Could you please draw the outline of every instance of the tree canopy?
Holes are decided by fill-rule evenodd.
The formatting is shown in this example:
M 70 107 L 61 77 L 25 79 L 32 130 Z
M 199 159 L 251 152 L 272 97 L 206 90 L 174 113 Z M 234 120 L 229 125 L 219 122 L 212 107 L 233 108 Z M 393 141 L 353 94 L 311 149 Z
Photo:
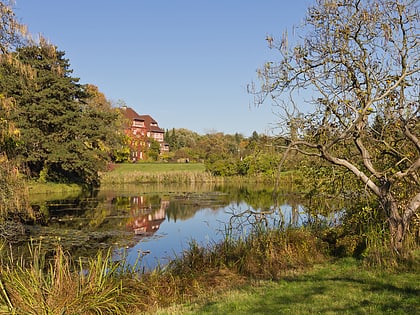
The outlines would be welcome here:
M 420 58 L 419 9 L 417 0 L 318 0 L 308 10 L 303 27 L 297 29 L 299 40 L 291 39 L 285 34 L 279 41 L 270 36 L 268 41 L 269 47 L 278 53 L 279 60 L 265 63 L 257 72 L 261 82 L 260 87 L 250 86 L 250 90 L 255 96 L 256 105 L 263 104 L 268 97 L 278 107 L 281 120 L 282 134 L 290 143 L 288 151 L 294 150 L 307 155 L 319 157 L 333 164 L 348 169 L 378 200 L 389 226 L 393 248 L 400 253 L 403 242 L 413 218 L 420 208 L 420 131 L 419 86 Z

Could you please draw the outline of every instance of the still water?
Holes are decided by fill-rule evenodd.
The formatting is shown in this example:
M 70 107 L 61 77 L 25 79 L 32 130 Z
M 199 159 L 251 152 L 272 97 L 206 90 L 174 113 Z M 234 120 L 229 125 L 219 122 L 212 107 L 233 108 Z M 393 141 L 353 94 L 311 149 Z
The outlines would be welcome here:
M 193 240 L 204 247 L 219 241 L 229 233 L 246 233 L 250 222 L 262 219 L 261 212 L 273 212 L 267 224 L 300 225 L 309 220 L 297 194 L 275 191 L 271 186 L 228 186 L 204 185 L 142 185 L 104 187 L 89 196 L 32 196 L 33 207 L 38 207 L 45 216 L 46 226 L 34 229 L 35 238 L 42 239 L 44 244 L 52 244 L 59 242 L 74 255 L 85 256 L 93 255 L 100 248 L 112 247 L 114 259 L 119 259 L 124 256 L 131 265 L 136 264 L 142 268 L 147 269 L 166 264 L 168 260 L 180 255 Z

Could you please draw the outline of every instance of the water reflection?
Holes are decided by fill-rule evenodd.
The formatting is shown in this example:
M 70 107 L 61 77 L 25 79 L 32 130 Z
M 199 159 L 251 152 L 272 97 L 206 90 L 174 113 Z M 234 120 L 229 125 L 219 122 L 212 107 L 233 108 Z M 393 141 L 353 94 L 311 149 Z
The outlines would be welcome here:
M 225 236 L 226 229 L 234 226 L 238 233 L 246 233 L 247 225 L 263 218 L 268 224 L 282 226 L 300 226 L 311 219 L 299 194 L 278 192 L 269 186 L 250 186 L 180 185 L 173 186 L 155 185 L 104 187 L 93 195 L 61 200 L 49 200 L 44 196 L 39 200 L 32 195 L 33 206 L 41 208 L 45 216 L 46 226 L 36 228 L 34 239 L 42 239 L 43 244 L 54 243 L 59 236 L 61 244 L 74 255 L 91 256 L 100 248 L 112 246 L 115 250 L 115 260 L 125 256 L 130 264 L 135 264 L 141 257 L 142 267 L 152 268 L 159 264 L 165 264 L 167 260 L 181 253 L 193 239 L 200 244 L 205 245 L 217 242 Z M 271 213 L 263 217 L 261 213 Z
M 134 197 L 130 197 L 130 219 L 128 220 L 127 227 L 133 230 L 134 234 L 139 235 L 146 236 L 150 236 L 154 234 L 159 228 L 161 224 L 165 220 L 166 214 L 166 210 L 169 206 L 170 202 L 169 200 L 161 200 L 158 209 L 153 209 L 152 204 L 145 196 L 138 196 Z

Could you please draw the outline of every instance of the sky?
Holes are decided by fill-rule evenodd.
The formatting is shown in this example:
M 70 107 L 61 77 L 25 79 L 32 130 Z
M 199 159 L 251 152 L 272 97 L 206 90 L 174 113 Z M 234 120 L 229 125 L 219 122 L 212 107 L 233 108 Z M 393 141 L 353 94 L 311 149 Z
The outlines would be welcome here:
M 280 37 L 285 30 L 289 30 L 303 21 L 310 0 L 115 0 L 16 0 L 14 11 L 19 21 L 27 26 L 31 34 L 41 34 L 62 51 L 69 60 L 74 77 L 80 78 L 80 83 L 94 84 L 114 105 L 123 102 L 141 115 L 150 114 L 163 129 L 184 128 L 203 134 L 217 132 L 228 134 L 240 133 L 248 137 L 255 131 L 261 134 L 273 134 L 276 121 L 275 108 L 269 103 L 256 107 L 253 102 L 253 96 L 247 93 L 247 85 L 253 82 L 258 83 L 256 70 L 267 61 L 275 59 L 277 55 L 267 47 L 266 36 Z

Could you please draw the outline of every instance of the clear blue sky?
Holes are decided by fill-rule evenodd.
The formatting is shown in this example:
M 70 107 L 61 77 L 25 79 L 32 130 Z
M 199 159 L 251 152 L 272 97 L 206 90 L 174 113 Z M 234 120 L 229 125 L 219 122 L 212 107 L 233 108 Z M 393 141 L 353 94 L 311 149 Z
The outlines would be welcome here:
M 20 22 L 27 25 L 32 34 L 41 34 L 66 53 L 75 77 L 79 77 L 82 83 L 94 84 L 112 101 L 122 100 L 140 114 L 150 114 L 163 129 L 186 128 L 202 134 L 217 131 L 231 134 L 238 132 L 249 137 L 253 131 L 270 134 L 276 119 L 270 103 L 258 108 L 253 107 L 252 98 L 246 91 L 247 84 L 256 80 L 256 68 L 273 57 L 265 40 L 266 35 L 280 36 L 287 28 L 290 34 L 293 26 L 301 22 L 311 1 L 307 0 L 124 0 L 117 1 L 105 0 L 16 0 L 15 12 Z

